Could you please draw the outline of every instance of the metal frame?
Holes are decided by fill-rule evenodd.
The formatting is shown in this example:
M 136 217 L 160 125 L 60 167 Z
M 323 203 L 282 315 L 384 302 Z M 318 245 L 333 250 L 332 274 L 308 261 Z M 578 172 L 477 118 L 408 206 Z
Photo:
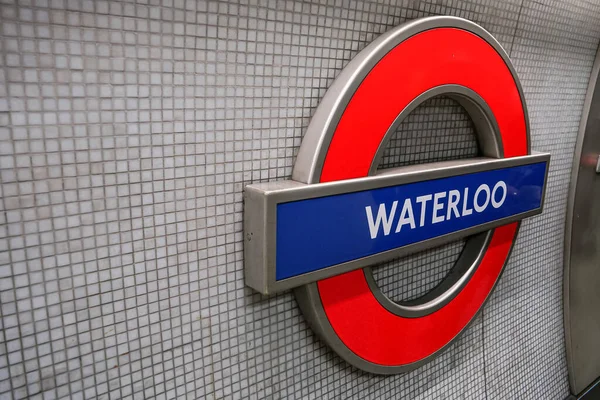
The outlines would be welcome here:
M 405 302 L 395 302 L 392 300 L 380 290 L 374 278 L 371 267 L 365 268 L 364 272 L 368 284 L 377 299 L 387 310 L 396 315 L 412 318 L 424 316 L 432 313 L 438 310 L 450 302 L 462 289 L 467 283 L 476 270 L 487 250 L 492 237 L 492 231 L 488 231 L 480 233 L 468 240 L 464 248 L 450 273 L 433 289 L 424 295 L 416 299 Z
M 248 185 L 245 190 L 245 198 L 246 210 L 244 216 L 245 235 L 248 243 L 255 241 L 261 245 L 245 246 L 247 250 L 245 265 L 247 285 L 264 294 L 270 294 L 371 265 L 417 251 L 432 247 L 516 221 L 541 213 L 543 206 L 527 212 L 482 224 L 441 236 L 325 268 L 282 280 L 276 280 L 276 239 L 277 205 L 283 203 L 401 185 L 418 182 L 543 162 L 549 164 L 550 155 L 546 153 L 536 153 L 532 155 L 504 159 L 500 158 L 479 158 L 432 163 L 391 169 L 375 176 L 348 180 L 308 185 L 292 181 L 283 181 Z M 434 312 L 433 305 L 438 309 L 454 297 L 466 282 L 475 269 L 477 265 L 467 268 L 469 274 L 457 278 L 460 284 L 451 286 L 443 297 L 445 301 L 431 300 L 427 308 L 423 305 L 406 308 L 406 313 L 410 314 L 410 309 L 421 316 L 425 309 Z M 487 243 L 477 239 L 473 244 L 469 244 L 469 254 L 480 254 Z M 398 305 L 397 311 L 402 315 L 402 306 Z M 545 182 L 549 168 L 546 168 Z
M 587 371 L 581 364 L 576 362 L 576 354 L 584 355 L 591 350 L 580 343 L 576 347 L 573 342 L 574 330 L 577 322 L 572 315 L 575 307 L 582 313 L 586 307 L 598 306 L 588 302 L 584 304 L 573 302 L 571 298 L 571 286 L 577 284 L 573 275 L 579 273 L 572 265 L 572 256 L 577 254 L 572 252 L 574 231 L 573 224 L 575 218 L 584 218 L 590 210 L 576 210 L 577 186 L 580 175 L 580 169 L 586 168 L 586 161 L 582 159 L 583 150 L 586 133 L 592 137 L 598 133 L 588 127 L 598 117 L 589 113 L 592 108 L 598 109 L 600 100 L 600 90 L 598 79 L 600 75 L 600 50 L 596 57 L 591 73 L 586 96 L 584 103 L 575 149 L 571 176 L 565 225 L 563 294 L 564 298 L 564 316 L 565 338 L 567 365 L 569 373 L 569 382 L 571 390 L 575 395 L 582 392 L 589 383 L 589 378 L 593 379 L 598 376 L 598 371 Z M 588 160 L 595 165 L 587 165 L 588 169 L 592 167 L 597 174 L 597 160 Z M 594 309 L 590 312 L 597 313 L 597 309 Z
M 600 377 L 599 377 L 576 397 L 571 395 L 567 400 L 597 400 L 600 396 Z
M 451 85 L 443 85 L 435 87 L 423 93 L 415 98 L 396 118 L 386 133 L 379 147 L 370 167 L 369 175 L 373 175 L 377 174 L 377 169 L 391 138 L 405 118 L 422 103 L 436 96 L 445 95 L 456 101 L 467 111 L 473 122 L 478 136 L 478 143 L 484 156 L 494 158 L 503 158 L 504 154 L 503 147 L 499 135 L 499 129 L 496 119 L 488 105 L 476 92 L 464 86 L 453 84 Z

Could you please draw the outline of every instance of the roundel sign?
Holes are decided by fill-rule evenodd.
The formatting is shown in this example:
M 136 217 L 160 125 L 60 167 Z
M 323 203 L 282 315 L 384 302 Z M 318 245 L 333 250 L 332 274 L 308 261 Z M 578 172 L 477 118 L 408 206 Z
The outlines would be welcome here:
M 410 370 L 436 356 L 467 328 L 495 287 L 515 241 L 521 219 L 541 213 L 550 155 L 530 151 L 528 118 L 522 89 L 507 54 L 489 33 L 474 23 L 454 17 L 431 17 L 404 24 L 379 37 L 356 56 L 340 74 L 321 101 L 308 128 L 294 166 L 292 180 L 249 185 L 245 189 L 244 232 L 245 278 L 247 285 L 266 295 L 293 288 L 299 304 L 312 329 L 348 363 L 371 373 L 391 374 Z M 426 100 L 437 95 L 447 95 L 461 104 L 473 120 L 482 157 L 376 171 L 387 142 L 405 116 Z M 450 241 L 466 237 L 468 242 L 452 270 L 438 286 L 422 297 L 408 302 L 394 302 L 379 289 L 369 266 Z

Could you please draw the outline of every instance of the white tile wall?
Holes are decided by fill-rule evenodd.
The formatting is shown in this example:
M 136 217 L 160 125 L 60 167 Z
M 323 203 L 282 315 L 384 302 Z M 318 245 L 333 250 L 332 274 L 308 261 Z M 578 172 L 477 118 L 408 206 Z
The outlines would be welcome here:
M 600 6 L 594 2 L 546 0 L 409 1 L 273 0 L 210 1 L 182 0 L 99 1 L 87 0 L 0 0 L 0 397 L 8 399 L 180 399 L 470 398 L 564 398 L 568 392 L 564 355 L 561 298 L 563 224 L 573 148 L 586 87 L 600 36 Z M 465 335 L 442 357 L 410 374 L 384 377 L 366 374 L 349 367 L 317 339 L 305 323 L 290 292 L 265 298 L 244 287 L 241 238 L 242 188 L 246 183 L 288 178 L 302 135 L 320 98 L 344 65 L 373 38 L 406 20 L 433 14 L 459 15 L 479 23 L 494 34 L 510 54 L 521 77 L 530 112 L 533 149 L 553 152 L 545 214 L 525 223 L 507 269 L 490 303 Z

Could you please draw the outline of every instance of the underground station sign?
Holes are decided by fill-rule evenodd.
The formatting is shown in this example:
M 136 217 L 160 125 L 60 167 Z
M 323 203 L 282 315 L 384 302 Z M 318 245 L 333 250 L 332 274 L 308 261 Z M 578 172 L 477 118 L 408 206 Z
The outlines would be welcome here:
M 451 344 L 475 317 L 494 288 L 509 257 L 521 220 L 542 212 L 550 156 L 530 150 L 528 118 L 523 93 L 513 67 L 504 50 L 488 32 L 474 23 L 454 17 L 432 17 L 406 23 L 379 37 L 352 60 L 327 91 L 309 125 L 294 166 L 292 180 L 248 185 L 245 189 L 244 226 L 245 284 L 266 295 L 292 288 L 312 329 L 347 362 L 368 372 L 386 374 L 404 372 L 425 363 Z M 469 113 L 477 133 L 481 157 L 380 170 L 376 169 L 389 140 L 402 120 L 421 103 L 440 94 L 454 99 Z M 464 250 L 445 280 L 421 298 L 405 302 L 394 302 L 377 288 L 370 266 L 461 238 L 467 238 Z

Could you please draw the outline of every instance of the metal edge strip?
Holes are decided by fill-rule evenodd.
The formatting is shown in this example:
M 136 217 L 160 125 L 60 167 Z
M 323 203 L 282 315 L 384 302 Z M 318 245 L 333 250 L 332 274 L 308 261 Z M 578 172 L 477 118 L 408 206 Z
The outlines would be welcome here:
M 570 328 L 570 272 L 571 266 L 570 262 L 571 254 L 572 227 L 577 183 L 584 139 L 589 117 L 590 110 L 596 85 L 600 74 L 600 48 L 594 62 L 590 76 L 586 97 L 584 101 L 574 154 L 569 191 L 567 202 L 567 210 L 565 222 L 564 257 L 563 284 L 563 317 L 565 333 L 565 342 L 570 389 L 574 391 L 577 386 L 575 379 L 573 360 L 573 353 Z
M 386 170 L 386 172 L 368 177 L 314 184 L 304 184 L 285 181 L 254 184 L 245 187 L 259 193 L 270 201 L 269 207 L 282 203 L 370 190 L 453 177 L 457 176 L 540 163 L 549 163 L 551 157 L 550 153 L 536 153 L 531 155 L 506 158 L 479 158 L 464 160 L 456 160 L 402 167 Z
M 600 396 L 600 378 L 599 376 L 596 380 L 585 389 L 577 396 L 577 400 L 597 400 Z M 575 399 L 574 395 L 572 398 Z
M 244 226 L 243 237 L 243 251 L 245 260 L 252 260 L 252 262 L 245 262 L 244 265 L 245 284 L 261 292 L 265 292 L 268 288 L 268 277 L 262 272 L 269 269 L 266 264 L 268 247 L 268 238 L 265 236 L 269 233 L 268 220 L 263 217 L 268 215 L 267 199 L 258 191 L 251 187 L 247 187 L 244 192 L 243 197 L 244 198 L 243 205 L 244 210 L 243 217 Z M 253 241 L 258 244 L 250 245 Z

